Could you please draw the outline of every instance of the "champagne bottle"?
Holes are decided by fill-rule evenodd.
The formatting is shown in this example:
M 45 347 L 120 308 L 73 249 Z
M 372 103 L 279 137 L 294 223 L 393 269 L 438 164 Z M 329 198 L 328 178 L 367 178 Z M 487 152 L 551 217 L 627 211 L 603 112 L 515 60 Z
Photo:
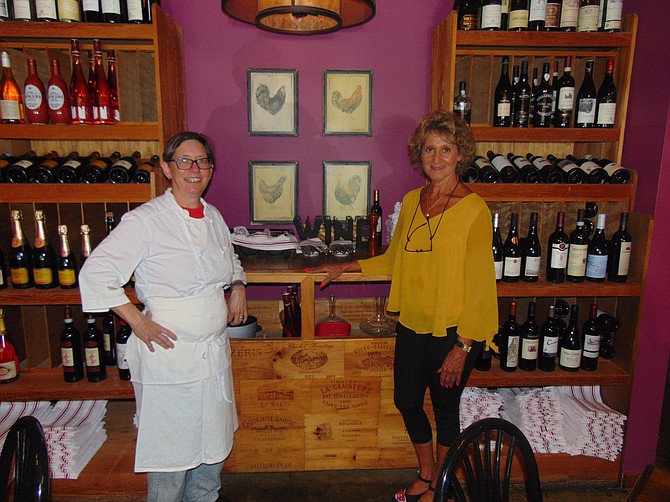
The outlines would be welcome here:
M 525 282 L 537 282 L 539 276 L 541 256 L 541 245 L 537 234 L 538 216 L 538 212 L 532 212 L 530 218 L 530 223 L 527 236 L 523 241 L 521 247 L 521 272 L 520 279 Z
M 495 168 L 488 160 L 481 156 L 475 156 L 473 161 L 473 165 L 477 167 L 479 171 L 479 175 L 478 176 L 481 181 L 485 183 L 497 183 L 501 177 Z
M 72 75 L 69 92 L 70 92 L 70 101 L 71 107 L 72 123 L 77 124 L 93 124 L 92 102 L 89 88 L 82 69 L 81 62 L 81 56 L 78 39 L 71 39 Z
M 606 215 L 602 213 L 598 215 L 595 235 L 588 244 L 587 262 L 585 274 L 585 280 L 593 282 L 602 282 L 606 279 L 608 258 L 608 245 L 604 234 Z
M 98 38 L 93 40 L 95 68 L 95 91 L 93 96 L 94 116 L 94 124 L 113 124 L 114 120 L 112 114 L 112 98 L 111 91 L 102 63 L 102 55 L 101 42 Z M 103 11 L 105 3 L 103 0 Z
M 5 316 L 3 310 L 0 308 L 0 383 L 4 384 L 18 380 L 20 373 L 19 360 L 14 346 L 9 340 L 5 324 Z
M 629 216 L 627 212 L 621 213 L 619 229 L 612 235 L 611 242 L 611 250 L 608 267 L 608 280 L 613 282 L 624 283 L 627 281 L 628 277 L 630 260 L 632 248 L 632 237 L 627 229 L 628 219 Z
M 533 31 L 542 31 L 545 29 L 546 11 L 547 5 L 545 0 L 530 0 L 529 5 L 529 13 L 528 30 Z
M 455 97 L 453 110 L 455 115 L 461 117 L 469 126 L 471 123 L 471 100 L 466 91 L 466 82 L 462 80 L 459 84 L 459 94 Z
M 58 59 L 51 59 L 51 77 L 47 86 L 47 99 L 49 111 L 49 118 L 52 124 L 68 124 L 72 123 L 69 93 L 65 82 L 60 74 L 60 63 Z
M 505 183 L 517 183 L 521 180 L 519 174 L 509 160 L 503 154 L 496 154 L 490 150 L 486 153 L 491 163 L 499 173 L 501 180 Z
M 495 91 L 494 96 L 493 125 L 496 127 L 509 127 L 511 124 L 511 118 L 512 86 L 509 77 L 509 57 L 504 55 L 502 62 L 501 73 Z
M 479 9 L 481 5 L 480 0 L 457 0 L 456 4 L 457 16 L 457 25 L 459 30 L 477 30 L 479 27 Z
M 540 329 L 540 347 L 541 351 L 538 356 L 537 366 L 540 370 L 549 372 L 555 370 L 559 344 L 559 340 L 561 333 L 560 324 L 556 322 L 554 309 L 554 305 L 550 305 L 546 321 L 542 325 Z
M 106 379 L 106 366 L 104 360 L 104 353 L 103 349 L 104 345 L 102 331 L 97 328 L 94 314 L 86 314 L 87 328 L 83 335 L 83 339 L 86 367 L 87 380 L 91 382 L 99 382 Z
M 555 283 L 561 283 L 565 281 L 565 276 L 567 263 L 569 240 L 563 229 L 564 223 L 564 212 L 560 210 L 557 214 L 556 228 L 553 233 L 549 236 L 547 248 L 548 252 L 546 268 L 546 277 L 547 281 Z
M 586 68 L 584 77 L 576 98 L 577 112 L 574 126 L 579 127 L 590 128 L 594 127 L 596 115 L 596 91 L 593 79 L 593 73 L 594 61 L 589 59 L 586 63 Z
M 493 223 L 492 221 L 493 228 L 492 249 L 493 253 L 495 270 L 496 281 L 500 282 L 502 278 L 504 261 L 503 254 L 503 245 L 499 227 L 499 213 L 493 213 Z
M 546 4 L 545 15 L 545 31 L 557 31 L 559 28 L 560 12 L 561 0 L 547 0 Z
M 151 183 L 151 173 L 158 164 L 161 159 L 156 155 L 154 155 L 149 159 L 142 161 L 135 172 L 133 180 L 136 183 Z
M 580 6 L 578 12 L 578 17 L 577 32 L 593 32 L 598 31 L 599 24 L 598 22 L 600 11 L 600 0 L 580 0 Z
M 109 310 L 104 316 L 102 322 L 103 346 L 104 361 L 107 366 L 116 366 L 116 349 L 115 338 L 116 334 L 113 311 Z
M 87 157 L 77 156 L 70 158 L 58 166 L 55 175 L 57 181 L 61 183 L 76 183 L 82 180 L 84 169 L 90 162 L 100 158 L 100 153 L 96 151 L 88 155 Z
M 10 57 L 6 51 L 1 51 L 0 56 L 2 67 L 2 78 L 0 78 L 0 117 L 5 124 L 16 124 L 24 122 L 24 113 L 23 102 L 20 89 L 12 73 Z
M 535 156 L 531 153 L 527 153 L 526 157 L 540 172 L 544 183 L 557 184 L 562 183 L 563 179 L 562 171 L 560 170 L 549 161 L 541 156 Z
M 58 15 L 59 21 L 64 22 L 80 22 L 81 18 L 78 0 L 57 0 L 57 5 Z
M 529 15 L 529 0 L 510 0 L 510 7 L 508 27 L 508 31 L 525 31 L 528 29 Z
M 574 304 L 571 306 L 570 319 L 566 331 L 560 341 L 559 366 L 562 370 L 573 372 L 578 370 L 580 365 L 582 348 L 581 340 L 578 325 L 578 319 L 579 309 L 578 305 Z
M 60 347 L 64 376 L 64 380 L 70 383 L 80 381 L 84 376 L 84 366 L 82 340 L 79 331 L 74 327 L 72 313 L 70 306 L 66 304 L 64 314 L 64 328 L 60 336 Z
M 376 229 L 377 235 L 378 246 L 381 250 L 382 244 L 382 217 L 383 213 L 382 208 L 379 201 L 379 190 L 373 190 L 373 203 L 370 209 L 370 214 L 378 214 L 377 227 Z
M 501 342 L 499 347 L 500 357 L 500 367 L 503 371 L 514 372 L 518 368 L 519 350 L 519 345 L 520 327 L 516 320 L 517 302 L 512 300 L 510 308 L 508 320 L 503 325 L 501 329 Z
M 122 0 L 101 0 L 102 13 L 104 22 L 109 23 L 123 23 L 127 18 L 125 10 L 125 2 Z
M 482 0 L 481 13 L 481 30 L 500 30 L 502 25 L 502 0 Z
M 36 232 L 33 251 L 33 272 L 35 287 L 41 289 L 49 289 L 58 286 L 58 261 L 53 247 L 49 242 L 46 236 L 46 225 L 45 216 L 42 210 L 35 210 L 35 218 Z
M 37 70 L 37 64 L 35 58 L 28 58 L 28 75 L 24 83 L 25 111 L 25 116 L 27 121 L 32 124 L 47 124 L 49 117 L 47 101 L 46 97 L 47 95 L 44 85 L 39 77 Z
M 35 0 L 35 5 L 36 15 L 37 21 L 48 22 L 54 22 L 58 21 L 58 12 L 56 0 Z
M 120 122 L 120 116 L 118 94 L 118 89 L 116 71 L 116 59 L 114 50 L 107 50 L 108 70 L 108 82 L 110 90 L 111 102 L 111 114 L 114 122 Z
M 585 275 L 588 247 L 588 237 L 584 229 L 584 209 L 579 209 L 577 218 L 576 227 L 570 235 L 569 242 L 567 270 L 566 277 L 568 281 L 575 282 L 583 282 Z
M 518 222 L 518 213 L 511 214 L 509 231 L 505 242 L 503 246 L 503 267 L 502 282 L 518 282 L 520 276 L 521 264 L 521 251 L 519 245 Z
M 513 91 L 514 103 L 512 117 L 512 127 L 525 128 L 529 127 L 530 106 L 531 96 L 531 89 L 528 80 L 528 61 L 522 61 L 521 66 L 520 79 L 514 86 Z
M 532 125 L 535 127 L 549 128 L 551 124 L 553 116 L 553 111 L 555 106 L 554 101 L 554 95 L 553 88 L 550 82 L 550 67 L 549 63 L 543 63 L 542 78 L 538 87 L 534 94 L 533 105 L 533 120 Z
M 78 275 L 78 271 L 76 259 L 71 251 L 68 239 L 68 230 L 66 225 L 58 225 L 58 231 L 60 238 L 60 254 L 58 262 L 58 281 L 61 288 L 66 289 L 76 288 L 78 285 L 77 277 Z
M 571 184 L 580 184 L 587 181 L 588 177 L 584 171 L 576 164 L 568 159 L 560 159 L 550 154 L 546 158 L 563 172 L 564 181 Z
M 554 118 L 554 123 L 555 127 L 567 128 L 571 127 L 574 108 L 575 88 L 575 80 L 571 73 L 572 56 L 566 56 L 564 62 L 564 72 L 558 82 L 557 95 L 557 101 L 556 110 Z
M 128 363 L 126 359 L 127 343 L 132 331 L 131 327 L 121 318 L 119 318 L 119 329 L 117 332 L 115 341 L 116 343 L 116 364 L 118 368 L 118 375 L 121 380 L 130 380 L 131 376 Z
M 539 327 L 535 320 L 536 303 L 532 300 L 528 305 L 528 310 L 527 319 L 520 328 L 520 349 L 519 368 L 526 371 L 534 371 L 537 366 L 539 339 Z
M 82 19 L 84 22 L 99 23 L 103 21 L 102 11 L 101 9 L 100 0 L 82 0 Z
M 22 227 L 22 216 L 20 210 L 11 210 L 12 238 L 10 250 L 8 259 L 13 288 L 21 289 L 28 288 L 33 286 L 32 249 L 24 235 Z
M 592 304 L 590 310 L 590 317 L 584 324 L 582 328 L 583 336 L 583 347 L 580 365 L 580 368 L 587 371 L 596 371 L 600 349 L 601 332 L 597 321 L 598 313 L 598 308 L 597 304 Z
M 606 66 L 606 73 L 597 95 L 597 113 L 594 126 L 602 128 L 613 128 L 615 123 L 617 100 L 617 90 L 613 79 L 614 63 L 614 59 L 608 59 Z
M 87 224 L 83 224 L 80 228 L 80 232 L 82 237 L 82 246 L 80 262 L 80 266 L 83 267 L 84 263 L 90 254 L 92 249 L 90 239 L 90 229 Z
M 602 3 L 601 13 L 602 22 L 600 29 L 601 31 L 612 32 L 620 31 L 622 22 L 623 0 L 603 0 Z
M 564 31 L 572 32 L 576 31 L 577 27 L 579 14 L 580 0 L 563 0 L 561 6 L 561 11 L 559 25 L 559 30 Z
M 524 156 L 517 156 L 510 152 L 508 154 L 508 158 L 516 168 L 520 176 L 521 181 L 524 183 L 528 183 L 533 184 L 542 182 L 542 177 L 540 171 L 530 162 Z
M 617 163 L 607 159 L 596 159 L 590 155 L 586 155 L 587 159 L 591 160 L 603 168 L 609 176 L 609 182 L 616 184 L 625 184 L 630 183 L 633 174 L 628 170 L 617 164 Z
M 109 169 L 108 176 L 111 183 L 129 183 L 134 177 L 137 167 L 137 163 L 141 156 L 140 152 L 136 151 L 131 155 L 119 158 Z

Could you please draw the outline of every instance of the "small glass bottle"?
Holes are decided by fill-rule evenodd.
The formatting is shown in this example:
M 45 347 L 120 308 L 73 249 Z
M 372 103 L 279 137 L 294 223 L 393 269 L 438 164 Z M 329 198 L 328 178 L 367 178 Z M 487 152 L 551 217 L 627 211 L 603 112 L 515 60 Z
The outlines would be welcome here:
M 318 336 L 349 336 L 351 332 L 351 324 L 343 318 L 336 314 L 336 303 L 335 298 L 332 294 L 329 298 L 329 315 L 320 319 L 316 324 L 315 333 Z
M 396 322 L 385 316 L 386 296 L 379 296 L 374 298 L 374 311 L 372 316 L 360 322 L 359 327 L 366 334 L 374 336 L 389 336 L 394 334 L 395 330 Z
M 15 124 L 24 122 L 24 113 L 23 102 L 20 88 L 12 73 L 10 56 L 6 51 L 0 52 L 2 65 L 2 76 L 0 79 L 0 117 L 5 124 Z
M 471 100 L 466 91 L 466 82 L 462 80 L 459 84 L 459 93 L 454 100 L 454 114 L 461 117 L 469 126 L 471 123 Z
M 19 361 L 14 347 L 8 340 L 5 326 L 3 309 L 0 309 L 0 383 L 11 383 L 19 378 Z

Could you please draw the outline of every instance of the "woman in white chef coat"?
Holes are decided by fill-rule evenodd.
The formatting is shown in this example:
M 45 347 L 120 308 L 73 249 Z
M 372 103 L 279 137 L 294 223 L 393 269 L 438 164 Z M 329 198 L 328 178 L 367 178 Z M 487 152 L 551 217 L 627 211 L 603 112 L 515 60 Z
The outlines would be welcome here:
M 212 149 L 207 139 L 198 133 L 182 132 L 171 138 L 166 145 L 161 164 L 164 175 L 172 181 L 172 188 L 125 215 L 111 234 L 94 249 L 80 272 L 80 286 L 84 312 L 102 312 L 111 309 L 132 327 L 133 333 L 128 342 L 126 355 L 136 398 L 138 425 L 135 471 L 148 473 L 148 502 L 217 501 L 223 462 L 232 449 L 233 434 L 238 425 L 233 392 L 230 350 L 226 324 L 241 325 L 247 318 L 245 274 L 233 249 L 229 230 L 219 211 L 201 198 L 210 181 L 214 166 Z M 134 272 L 137 299 L 146 307 L 143 312 L 130 302 L 122 289 Z M 224 289 L 230 288 L 228 300 L 224 295 Z

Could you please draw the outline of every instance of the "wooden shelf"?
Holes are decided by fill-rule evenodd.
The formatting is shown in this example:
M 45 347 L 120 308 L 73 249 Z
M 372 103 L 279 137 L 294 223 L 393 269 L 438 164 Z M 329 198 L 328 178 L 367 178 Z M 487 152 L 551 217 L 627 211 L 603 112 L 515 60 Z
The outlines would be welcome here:
M 45 203 L 89 203 L 104 202 L 143 203 L 154 196 L 154 189 L 152 184 L 138 184 L 134 183 L 124 184 L 114 184 L 110 183 L 94 184 L 81 183 L 73 184 L 62 184 L 58 183 L 48 184 L 0 184 L 3 188 L 0 192 L 0 203 L 30 203 L 34 202 Z
M 566 47 L 575 48 L 583 47 L 588 49 L 597 48 L 609 48 L 630 47 L 634 42 L 632 34 L 624 31 L 611 33 L 541 32 L 518 32 L 475 30 L 457 30 L 456 41 L 457 46 L 492 47 L 511 47 L 533 49 L 538 48 L 555 51 L 565 50 Z
M 558 128 L 536 128 L 532 127 L 526 128 L 496 127 L 480 124 L 472 124 L 472 131 L 477 141 L 514 142 L 521 142 L 544 143 L 548 142 L 579 143 L 614 142 L 619 141 L 621 130 L 614 128 L 591 128 L 587 129 L 577 128 L 562 129 Z
M 138 123 L 128 122 L 122 122 L 112 125 L 56 125 L 50 124 L 44 125 L 22 124 L 0 124 L 0 138 L 40 140 L 60 140 L 64 139 L 79 140 L 102 140 L 107 141 L 130 140 L 138 140 L 155 141 L 159 136 L 159 127 L 157 122 Z
M 36 22 L 10 21 L 3 23 L 0 38 L 0 42 L 15 39 L 23 39 L 30 42 L 34 42 L 38 39 L 43 42 L 53 39 L 68 39 L 68 46 L 70 38 L 85 39 L 122 40 L 135 42 L 142 41 L 153 42 L 155 31 L 154 25 L 123 23 L 125 24 L 101 23 L 92 23 Z
M 39 289 L 35 288 L 19 289 L 10 287 L 0 290 L 0 305 L 75 305 L 81 303 L 81 296 L 78 288 L 68 289 L 55 288 L 51 289 Z M 137 298 L 133 287 L 126 287 L 126 294 L 133 303 L 137 303 Z

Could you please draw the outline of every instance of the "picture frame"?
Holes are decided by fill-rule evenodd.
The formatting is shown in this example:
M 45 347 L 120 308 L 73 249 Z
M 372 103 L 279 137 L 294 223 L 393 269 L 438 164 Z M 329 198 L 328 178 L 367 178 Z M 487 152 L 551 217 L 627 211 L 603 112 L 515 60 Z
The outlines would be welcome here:
M 370 207 L 371 161 L 324 161 L 323 166 L 323 214 L 331 217 L 343 220 L 348 216 L 354 217 L 359 216 L 367 216 Z
M 250 212 L 250 224 L 277 224 L 281 223 L 292 224 L 295 217 L 298 213 L 298 162 L 290 161 L 249 161 Z
M 249 68 L 247 72 L 248 94 L 248 131 L 250 135 L 281 136 L 298 136 L 298 72 L 294 69 L 269 69 Z
M 369 70 L 324 70 L 323 83 L 323 132 L 324 136 L 339 135 L 357 135 L 372 136 L 372 86 L 373 72 Z

